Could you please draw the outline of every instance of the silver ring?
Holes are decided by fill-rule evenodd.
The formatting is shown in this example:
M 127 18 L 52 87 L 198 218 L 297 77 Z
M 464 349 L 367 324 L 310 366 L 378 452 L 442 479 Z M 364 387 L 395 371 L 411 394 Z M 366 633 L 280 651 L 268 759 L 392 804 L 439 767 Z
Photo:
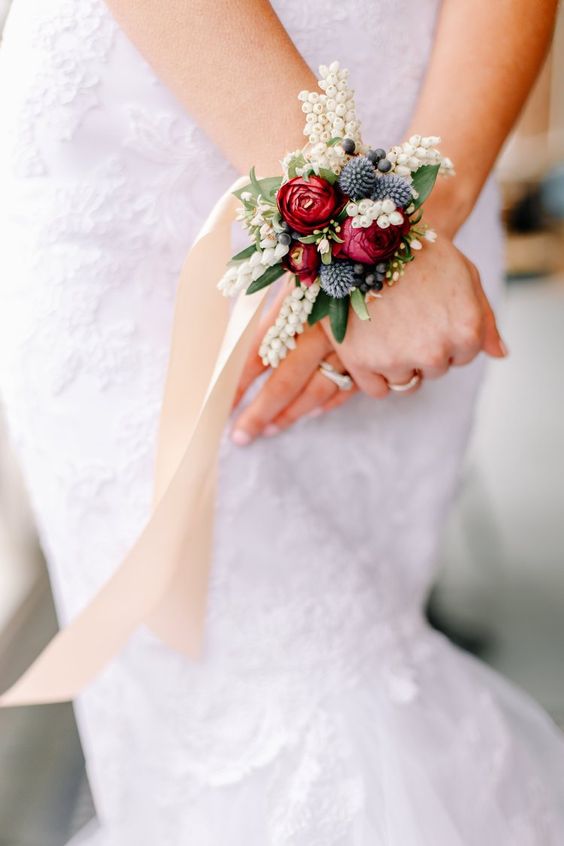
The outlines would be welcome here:
M 388 386 L 390 390 L 397 392 L 403 392 L 407 391 L 416 386 L 421 382 L 422 376 L 421 372 L 419 370 L 415 370 L 414 374 L 408 382 L 402 384 L 392 383 L 388 382 Z
M 322 374 L 337 386 L 340 390 L 347 391 L 353 388 L 354 383 L 350 375 L 339 373 L 328 361 L 322 361 L 319 365 L 319 369 Z

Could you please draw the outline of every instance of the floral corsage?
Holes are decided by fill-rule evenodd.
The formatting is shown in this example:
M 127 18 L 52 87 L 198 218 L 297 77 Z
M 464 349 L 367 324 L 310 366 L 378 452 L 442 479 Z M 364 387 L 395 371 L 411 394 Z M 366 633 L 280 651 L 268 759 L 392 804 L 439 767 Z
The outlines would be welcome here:
M 237 213 L 253 242 L 233 257 L 218 287 L 228 297 L 245 290 L 249 295 L 273 283 L 288 271 L 295 279 L 274 324 L 267 330 L 259 350 L 263 363 L 275 368 L 296 344 L 295 335 L 303 332 L 306 321 L 311 325 L 328 315 L 333 335 L 339 343 L 345 337 L 350 305 L 361 320 L 370 319 L 366 301 L 379 297 L 385 285 L 394 285 L 425 240 L 434 241 L 437 235 L 422 222 L 422 205 L 433 188 L 438 173 L 453 174 L 452 163 L 438 152 L 439 137 L 413 135 L 407 142 L 386 150 L 363 145 L 352 91 L 348 85 L 348 71 L 335 62 L 320 68 L 319 93 L 303 91 L 298 95 L 306 120 L 304 132 L 308 139 L 303 149 L 287 154 L 282 161 L 283 175 L 258 179 L 251 168 L 249 184 L 234 193 L 243 204 Z

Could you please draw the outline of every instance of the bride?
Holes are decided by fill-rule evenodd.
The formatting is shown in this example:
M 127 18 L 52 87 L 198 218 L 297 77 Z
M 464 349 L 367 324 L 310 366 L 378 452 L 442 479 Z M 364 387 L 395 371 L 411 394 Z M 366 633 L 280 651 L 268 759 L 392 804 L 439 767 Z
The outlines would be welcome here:
M 499 300 L 503 264 L 498 198 L 490 171 L 542 64 L 552 30 L 556 1 L 408 0 L 285 0 L 167 0 L 14 0 L 0 54 L 0 230 L 3 235 L 0 293 L 0 380 L 10 432 L 19 454 L 48 563 L 61 623 L 74 617 L 115 569 L 149 516 L 158 414 L 165 379 L 176 277 L 201 221 L 234 178 L 255 163 L 260 175 L 279 172 L 278 155 L 304 144 L 296 92 L 316 85 L 311 69 L 336 57 L 350 69 L 365 138 L 385 147 L 417 133 L 438 133 L 458 176 L 442 183 L 426 204 L 426 216 L 440 236 L 371 307 L 371 323 L 352 320 L 345 342 L 336 349 L 324 324 L 308 329 L 275 374 L 265 373 L 254 348 L 243 371 L 231 425 L 222 442 L 205 650 L 199 663 L 180 656 L 143 627 L 75 703 L 98 819 L 78 842 L 114 846 L 551 846 L 564 843 L 564 742 L 547 716 L 522 693 L 427 627 L 422 612 L 443 519 L 455 489 L 485 360 L 507 355 L 492 310 Z M 354 391 L 341 391 L 319 366 L 325 360 L 354 379 Z

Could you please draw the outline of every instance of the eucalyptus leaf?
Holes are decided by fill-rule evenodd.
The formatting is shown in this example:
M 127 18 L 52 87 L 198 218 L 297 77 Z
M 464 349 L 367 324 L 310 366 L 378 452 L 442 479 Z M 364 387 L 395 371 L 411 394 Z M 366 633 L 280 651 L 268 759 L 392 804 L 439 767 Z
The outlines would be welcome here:
M 335 339 L 338 343 L 342 342 L 345 336 L 347 326 L 349 307 L 349 296 L 341 298 L 330 298 L 329 311 L 329 315 L 332 332 Z
M 267 268 L 263 274 L 251 283 L 246 292 L 248 295 L 252 294 L 273 283 L 287 271 L 282 265 L 278 264 Z
M 251 257 L 257 249 L 256 244 L 250 244 L 250 245 L 233 256 L 231 259 L 232 262 L 236 262 L 244 260 Z
M 313 325 L 317 322 L 325 317 L 329 314 L 329 309 L 331 298 L 321 289 L 320 289 L 314 302 L 312 310 L 308 317 L 308 324 Z
M 356 314 L 362 320 L 370 320 L 370 316 L 366 305 L 364 296 L 360 290 L 356 287 L 350 294 L 351 303 Z
M 413 173 L 412 182 L 412 186 L 418 194 L 418 198 L 414 202 L 415 209 L 419 208 L 424 202 L 429 195 L 434 185 L 439 169 L 440 165 L 425 165 L 421 167 Z

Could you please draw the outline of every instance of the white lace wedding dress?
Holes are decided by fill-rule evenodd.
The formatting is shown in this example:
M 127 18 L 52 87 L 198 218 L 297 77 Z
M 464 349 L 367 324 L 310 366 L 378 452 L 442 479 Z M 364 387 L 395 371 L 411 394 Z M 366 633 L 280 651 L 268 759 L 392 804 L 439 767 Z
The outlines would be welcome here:
M 112 846 L 551 846 L 564 843 L 564 744 L 540 707 L 428 627 L 421 614 L 443 518 L 454 491 L 483 367 L 481 359 L 409 396 L 375 401 L 359 396 L 337 412 L 241 450 L 224 440 L 205 658 L 198 665 L 170 651 L 144 629 L 77 702 L 77 713 L 100 825 L 84 842 Z M 11 434 L 21 458 L 63 623 L 76 613 L 110 574 L 140 530 L 149 512 L 156 427 L 167 356 L 175 285 L 183 258 L 201 221 L 235 174 L 114 23 L 102 0 L 14 0 L 0 54 L 0 235 L 0 382 Z M 439 0 L 278 1 L 274 6 L 311 67 L 338 58 L 350 69 L 366 140 L 382 146 L 401 140 L 430 52 Z M 480 268 L 491 299 L 496 302 L 503 268 L 495 186 L 489 184 L 460 237 L 460 245 Z

